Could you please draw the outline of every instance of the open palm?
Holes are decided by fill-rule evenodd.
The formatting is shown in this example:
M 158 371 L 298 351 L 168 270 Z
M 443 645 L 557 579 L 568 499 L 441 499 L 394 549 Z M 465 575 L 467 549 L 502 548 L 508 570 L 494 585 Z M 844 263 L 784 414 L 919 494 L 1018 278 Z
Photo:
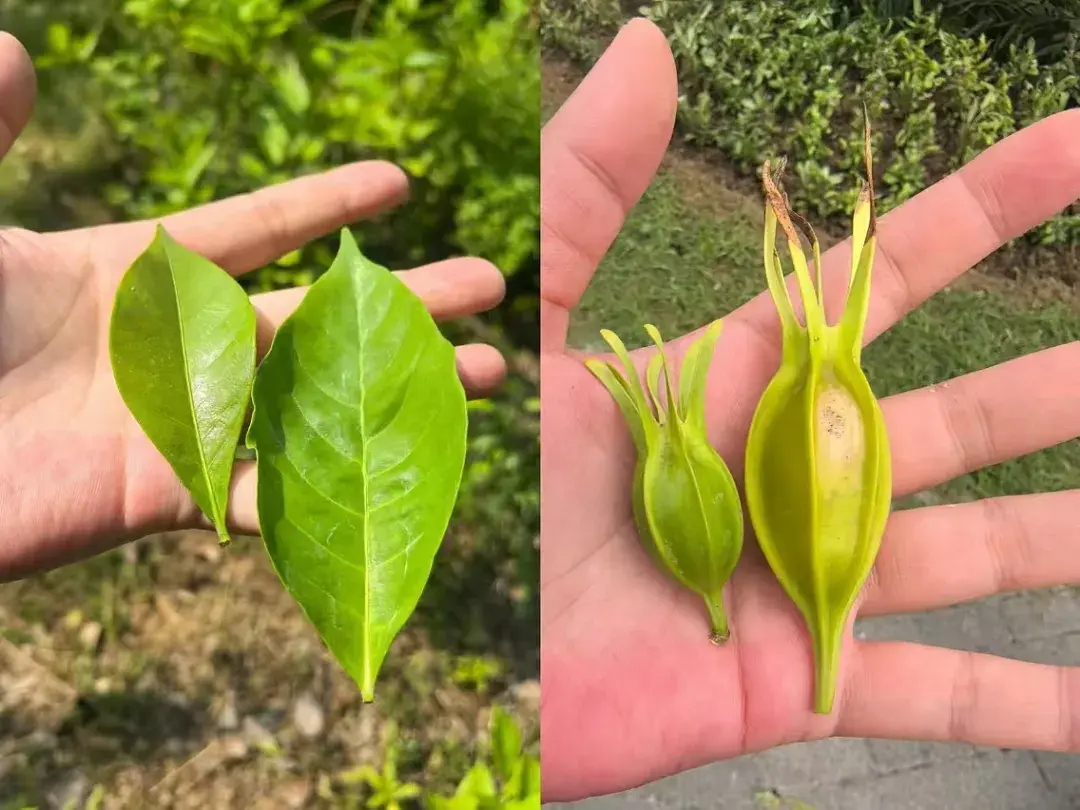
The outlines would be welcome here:
M 733 637 L 721 648 L 708 643 L 709 627 L 702 600 L 659 573 L 638 543 L 629 507 L 634 447 L 616 403 L 565 344 L 568 320 L 599 262 L 658 167 L 671 135 L 677 94 L 674 66 L 663 35 L 649 23 L 638 20 L 626 27 L 576 92 L 546 127 L 542 139 L 542 730 L 544 799 L 559 800 L 620 790 L 701 764 L 790 742 L 833 735 L 969 741 L 980 745 L 1080 750 L 1080 674 L 1072 670 L 907 643 L 845 640 L 835 708 L 829 717 L 811 714 L 813 659 L 804 625 L 749 538 L 726 597 Z M 1055 214 L 1080 196 L 1080 114 L 1070 111 L 1045 120 L 993 147 L 959 171 L 881 219 L 866 337 L 869 341 L 1003 243 Z M 877 563 L 858 610 L 860 616 L 935 608 L 1011 589 L 1059 584 L 1080 578 L 1080 553 L 1071 534 L 1080 517 L 1080 492 L 1074 490 L 907 511 L 892 515 Z M 1071 439 L 1080 433 L 1080 346 L 1070 343 L 932 387 L 891 397 L 882 402 L 892 449 L 894 496 L 903 497 L 970 471 Z M 746 434 L 755 405 L 779 361 L 780 326 L 771 300 L 764 293 L 728 316 L 712 364 L 706 408 L 711 440 L 740 479 Z M 823 257 L 826 299 L 834 313 L 846 286 L 851 247 L 845 241 Z M 670 343 L 672 358 L 686 350 L 684 339 Z M 634 360 L 643 370 L 651 350 L 639 350 Z
M 128 266 L 152 241 L 156 222 L 147 221 L 44 234 L 15 229 L 0 230 L 0 581 L 82 558 L 130 539 L 158 531 L 196 526 L 203 522 L 195 504 L 168 465 L 127 412 L 113 381 L 108 354 L 108 326 L 115 289 Z M 404 201 L 408 190 L 406 176 L 391 164 L 371 162 L 351 165 L 169 217 L 163 222 L 174 238 L 236 275 L 252 271 L 317 237 Z M 503 277 L 491 264 L 477 259 L 455 259 L 401 273 L 402 280 L 419 295 L 436 318 L 461 317 L 496 305 L 504 293 Z M 27 54 L 13 38 L 0 32 L 0 159 L 28 120 L 36 89 Z M 471 345 L 458 348 L 458 367 L 466 388 L 474 393 L 496 385 L 506 370 L 502 357 L 491 346 Z M 275 329 L 302 299 L 303 289 L 256 295 L 260 356 L 267 350 Z M 230 521 L 238 532 L 256 532 L 254 465 L 244 464 L 234 476 Z

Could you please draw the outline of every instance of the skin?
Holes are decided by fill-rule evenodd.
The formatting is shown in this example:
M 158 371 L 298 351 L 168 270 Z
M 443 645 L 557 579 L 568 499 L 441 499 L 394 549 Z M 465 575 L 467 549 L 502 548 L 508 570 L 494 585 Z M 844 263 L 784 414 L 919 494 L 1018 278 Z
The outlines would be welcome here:
M 542 761 L 544 800 L 554 801 L 618 791 L 704 764 L 796 741 L 838 736 L 960 741 L 989 746 L 1080 751 L 1080 671 L 904 642 L 868 642 L 845 638 L 835 709 L 829 717 L 811 714 L 813 660 L 802 620 L 780 589 L 750 536 L 727 595 L 733 638 L 721 649 L 710 644 L 700 598 L 663 578 L 638 544 L 629 509 L 634 450 L 616 403 L 565 344 L 568 319 L 627 214 L 651 180 L 671 138 L 677 94 L 675 68 L 665 38 L 652 24 L 639 19 L 627 26 L 542 134 L 542 556 Z M 881 219 L 866 337 L 870 341 L 999 246 L 1054 215 L 1080 196 L 1080 114 L 1070 110 L 1014 135 Z M 863 616 L 927 610 L 1007 591 L 1080 582 L 1080 546 L 1075 541 L 1080 491 L 1065 491 L 906 511 L 892 515 L 875 569 L 856 611 Z M 890 397 L 882 402 L 892 453 L 896 497 L 1080 436 L 1080 346 L 1072 342 L 930 387 Z M 739 478 L 753 408 L 779 361 L 779 321 L 765 292 L 727 316 L 711 370 L 707 404 L 710 438 Z M 845 241 L 823 257 L 827 310 L 835 319 L 846 287 L 851 245 Z M 634 356 L 643 370 L 651 351 Z
M 208 527 L 189 495 L 126 410 L 113 381 L 108 352 L 108 324 L 116 286 L 132 260 L 152 242 L 156 221 L 142 221 L 45 234 L 16 229 L 0 229 L 0 582 L 73 562 L 139 537 L 168 530 Z M 406 201 L 408 182 L 402 170 L 383 162 L 362 162 L 173 215 L 162 222 L 177 241 L 205 255 L 236 276 L 253 271 L 316 238 Z M 492 264 L 478 259 L 460 257 L 399 273 L 437 319 L 461 318 L 496 306 L 504 295 L 503 276 Z M 30 117 L 35 99 L 35 78 L 29 57 L 16 39 L 0 31 L 0 159 L 7 152 Z M 479 395 L 499 385 L 507 370 L 502 356 L 491 346 L 479 344 L 457 347 L 458 370 L 469 395 Z M 229 520 L 235 533 L 257 533 L 255 465 L 244 462 L 234 475 Z M 268 349 L 275 330 L 303 298 L 303 288 L 253 296 L 258 317 L 260 358 Z

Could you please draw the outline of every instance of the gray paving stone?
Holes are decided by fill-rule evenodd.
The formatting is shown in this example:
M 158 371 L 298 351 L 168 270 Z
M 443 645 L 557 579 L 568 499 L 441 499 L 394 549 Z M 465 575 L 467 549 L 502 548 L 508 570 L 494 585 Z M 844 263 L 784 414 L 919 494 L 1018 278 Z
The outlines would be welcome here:
M 900 614 L 900 615 L 876 617 L 857 620 L 853 629 L 856 640 L 879 641 L 918 641 L 919 628 L 916 619 L 916 614 Z
M 1013 635 L 1003 617 L 1004 606 L 1011 596 L 999 596 L 927 612 L 863 619 L 856 623 L 855 632 L 858 639 L 876 641 L 899 640 L 916 642 L 948 648 L 1007 654 L 1014 643 Z M 1080 629 L 1079 620 L 1076 629 Z
M 657 805 L 646 797 L 636 795 L 630 792 L 609 796 L 599 797 L 583 801 L 567 803 L 549 803 L 542 805 L 542 810 L 657 810 Z
M 764 757 L 747 756 L 686 772 L 643 787 L 635 791 L 636 795 L 645 796 L 657 808 L 678 808 L 682 810 L 710 810 L 715 807 L 719 796 L 723 798 L 725 810 L 755 810 L 753 795 L 767 786 L 770 774 Z
M 868 777 L 875 773 L 875 764 L 866 740 L 838 738 L 783 746 L 757 755 L 755 765 L 763 774 L 755 786 L 762 789 L 777 788 L 782 792 L 798 789 L 824 781 L 832 783 Z
M 925 644 L 956 649 L 1007 655 L 1014 643 L 1014 639 L 1003 617 L 1004 606 L 1010 597 L 995 597 L 988 599 L 915 615 L 919 635 L 914 640 Z
M 1033 756 L 1048 784 L 1060 795 L 1070 800 L 1074 807 L 1080 808 L 1080 755 L 1049 752 L 1035 752 Z
M 1013 636 L 1021 640 L 1045 638 L 1080 630 L 1080 590 L 1073 587 L 1057 588 L 1019 593 L 1011 596 L 1002 605 L 1002 615 Z
M 823 785 L 799 797 L 819 810 L 932 810 L 938 808 L 953 810 L 1073 810 L 1069 800 L 1050 791 L 1039 772 L 1031 755 L 1026 752 L 993 752 L 987 755 L 956 760 L 847 786 Z
M 1080 666 L 1080 631 L 1047 638 L 1034 638 L 1017 642 L 1012 651 L 1010 657 L 1030 662 L 1063 666 Z
M 976 756 L 976 749 L 972 746 L 961 743 L 939 743 L 915 741 L 883 740 L 869 740 L 867 744 L 877 773 L 884 775 L 940 763 L 959 758 Z

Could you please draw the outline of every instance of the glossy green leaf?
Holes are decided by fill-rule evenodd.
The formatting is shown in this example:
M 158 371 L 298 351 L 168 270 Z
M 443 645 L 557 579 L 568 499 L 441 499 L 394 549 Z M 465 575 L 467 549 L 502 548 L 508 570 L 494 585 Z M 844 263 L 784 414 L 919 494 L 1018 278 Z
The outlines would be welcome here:
M 827 324 L 819 275 L 816 290 L 778 178 L 766 163 L 763 174 L 766 196 L 764 260 L 768 285 L 779 314 L 783 344 L 781 365 L 764 392 L 753 418 L 747 440 L 745 474 L 748 509 L 761 549 L 778 580 L 803 615 L 811 637 L 815 663 L 814 711 L 826 714 L 832 709 L 841 645 L 851 611 L 876 559 L 891 504 L 891 462 L 883 415 L 860 365 L 875 243 L 869 127 L 866 132 L 866 180 L 853 217 L 853 254 L 848 299 L 838 324 Z M 785 233 L 805 313 L 805 327 L 797 322 L 774 245 L 778 224 Z M 799 222 L 813 246 L 815 262 L 821 273 L 818 243 L 807 223 Z
M 339 252 L 330 269 L 310 287 L 298 309 L 280 326 L 270 350 L 259 369 L 254 386 L 255 408 L 247 440 L 256 450 L 258 469 L 258 513 L 267 551 L 282 582 L 303 609 L 333 654 L 358 684 L 365 700 L 372 700 L 377 675 L 391 642 L 416 606 L 453 510 L 464 467 L 467 425 L 466 396 L 456 370 L 454 351 L 418 298 L 395 275 L 364 258 L 348 230 L 343 230 Z
M 234 279 L 207 259 L 179 245 L 159 225 L 153 242 L 124 275 L 117 290 L 110 326 L 110 355 L 115 382 L 129 411 L 216 528 L 223 543 L 229 541 L 225 523 L 231 473 L 250 395 L 256 355 L 256 318 L 249 297 Z

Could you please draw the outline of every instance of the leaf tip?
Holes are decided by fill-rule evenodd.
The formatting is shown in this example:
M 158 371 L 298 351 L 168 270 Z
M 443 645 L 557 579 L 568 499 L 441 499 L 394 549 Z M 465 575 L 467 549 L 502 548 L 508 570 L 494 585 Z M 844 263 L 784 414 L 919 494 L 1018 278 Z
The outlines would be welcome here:
M 340 247 L 347 247 L 358 250 L 358 245 L 354 235 L 348 226 L 344 226 L 341 230 L 340 235 Z

